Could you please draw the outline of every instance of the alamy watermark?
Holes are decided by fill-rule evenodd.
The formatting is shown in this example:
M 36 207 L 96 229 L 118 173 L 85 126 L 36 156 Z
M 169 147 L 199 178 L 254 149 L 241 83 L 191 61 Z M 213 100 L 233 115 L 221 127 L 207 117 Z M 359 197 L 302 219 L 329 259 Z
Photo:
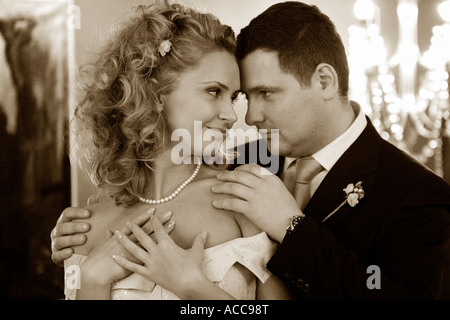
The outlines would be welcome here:
M 81 283 L 80 279 L 81 275 L 80 268 L 78 265 L 70 265 L 66 268 L 65 273 L 65 287 L 70 290 L 80 289 L 81 287 Z
M 368 278 L 366 282 L 366 284 L 367 288 L 371 290 L 376 289 L 381 289 L 381 271 L 379 266 L 375 265 L 370 265 L 369 267 L 368 265 L 366 272 L 367 274 L 371 274 Z

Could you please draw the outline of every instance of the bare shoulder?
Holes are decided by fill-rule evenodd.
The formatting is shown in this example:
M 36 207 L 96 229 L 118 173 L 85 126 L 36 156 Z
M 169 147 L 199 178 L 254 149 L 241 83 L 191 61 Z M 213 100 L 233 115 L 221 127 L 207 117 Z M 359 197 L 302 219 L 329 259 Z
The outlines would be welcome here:
M 218 209 L 211 205 L 214 200 L 227 199 L 231 199 L 229 198 L 238 199 L 232 195 L 226 194 L 220 194 L 212 192 L 211 189 L 214 186 L 223 183 L 216 178 L 216 176 L 219 171 L 218 171 L 213 174 L 198 181 L 196 188 L 197 190 L 202 196 L 200 201 L 204 202 L 204 207 L 209 207 L 212 213 L 221 216 L 225 215 L 233 220 L 239 228 L 242 237 L 249 237 L 257 234 L 261 232 L 261 230 L 255 226 L 252 222 L 243 215 L 239 213 L 232 211 Z
M 106 237 L 107 226 L 108 226 L 111 214 L 117 211 L 118 209 L 112 200 L 107 199 L 91 205 L 86 206 L 85 209 L 88 209 L 91 213 L 89 218 L 85 219 L 77 219 L 76 222 L 85 222 L 89 223 L 91 227 L 90 227 L 89 231 L 84 234 L 87 236 L 87 241 L 82 245 L 73 247 L 75 253 L 83 255 L 88 255 L 93 249 L 95 245 L 103 241 Z

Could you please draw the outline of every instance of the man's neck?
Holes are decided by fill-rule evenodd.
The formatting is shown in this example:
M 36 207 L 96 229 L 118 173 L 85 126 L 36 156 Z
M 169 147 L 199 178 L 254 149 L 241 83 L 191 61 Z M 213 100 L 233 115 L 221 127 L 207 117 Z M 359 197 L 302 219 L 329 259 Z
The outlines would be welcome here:
M 324 147 L 333 141 L 344 133 L 353 123 L 357 116 L 357 110 L 354 110 L 351 104 L 348 100 L 344 102 L 340 101 L 330 105 L 329 111 L 326 116 L 328 117 L 327 122 L 327 127 L 324 129 L 326 133 L 326 138 L 323 139 L 317 149 L 316 152 Z

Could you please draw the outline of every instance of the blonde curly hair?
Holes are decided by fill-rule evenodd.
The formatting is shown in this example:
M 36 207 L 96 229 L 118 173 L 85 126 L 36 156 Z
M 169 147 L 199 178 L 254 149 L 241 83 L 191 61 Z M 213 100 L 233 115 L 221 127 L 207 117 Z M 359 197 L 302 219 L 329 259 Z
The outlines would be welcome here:
M 153 160 L 163 150 L 166 122 L 159 97 L 170 92 L 174 85 L 176 75 L 190 68 L 195 67 L 201 57 L 208 53 L 219 50 L 225 50 L 234 56 L 235 46 L 235 35 L 230 27 L 222 24 L 215 16 L 165 1 L 146 6 L 138 6 L 131 17 L 124 21 L 106 43 L 95 61 L 81 68 L 81 99 L 76 108 L 72 121 L 72 131 L 75 141 L 75 154 L 80 163 L 87 171 L 93 183 L 113 198 L 116 204 L 129 206 L 139 202 L 138 197 L 144 194 L 148 183 Z M 165 39 L 173 43 L 170 52 L 163 56 L 158 51 L 158 47 Z

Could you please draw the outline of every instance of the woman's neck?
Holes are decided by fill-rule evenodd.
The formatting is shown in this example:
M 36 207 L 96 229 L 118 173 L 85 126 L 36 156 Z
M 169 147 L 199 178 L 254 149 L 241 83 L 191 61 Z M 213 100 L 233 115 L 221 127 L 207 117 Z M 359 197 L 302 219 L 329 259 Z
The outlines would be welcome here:
M 152 167 L 153 169 L 149 184 L 144 198 L 157 200 L 171 195 L 176 189 L 192 175 L 198 165 L 192 160 L 190 164 L 176 164 L 172 161 L 170 152 L 164 152 L 152 162 Z

